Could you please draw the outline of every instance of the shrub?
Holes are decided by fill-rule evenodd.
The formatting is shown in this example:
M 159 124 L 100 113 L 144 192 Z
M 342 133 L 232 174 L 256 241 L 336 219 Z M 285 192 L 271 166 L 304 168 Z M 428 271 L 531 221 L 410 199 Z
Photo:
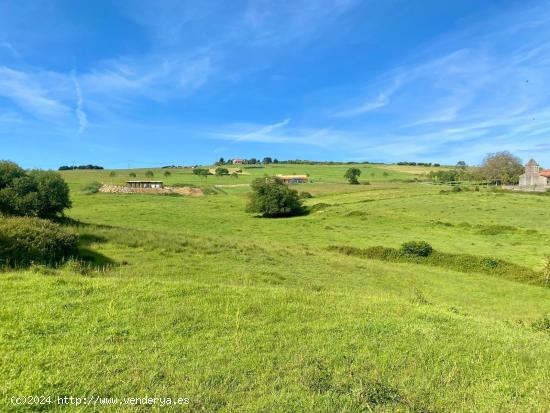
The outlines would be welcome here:
M 65 209 L 70 207 L 69 190 L 68 186 L 63 179 L 57 172 L 49 171 L 41 171 L 37 170 L 27 173 L 20 168 L 16 164 L 9 162 L 0 162 L 0 213 L 8 215 L 50 217 L 60 214 Z
M 432 246 L 428 242 L 422 241 L 411 241 L 401 244 L 401 252 L 407 255 L 426 257 L 432 254 L 433 250 Z
M 462 191 L 462 188 L 458 185 L 454 185 L 456 186 L 453 186 L 451 191 L 457 193 Z
M 0 218 L 0 265 L 17 266 L 28 265 L 32 263 L 56 264 L 61 262 L 75 253 L 77 249 L 77 237 L 73 234 L 66 231 L 59 225 L 46 220 L 27 217 Z
M 253 181 L 251 185 L 252 190 L 246 212 L 259 213 L 264 217 L 279 217 L 297 215 L 304 212 L 303 207 L 297 191 L 292 189 L 285 185 L 281 179 L 274 177 L 268 177 L 264 178 L 259 178 Z
M 153 171 L 149 170 L 147 172 L 146 170 L 145 176 L 150 178 L 151 177 L 155 176 L 154 175 Z
M 164 174 L 165 177 L 167 177 L 171 176 L 171 172 L 169 171 L 165 171 Z
M 308 199 L 313 198 L 312 194 L 306 191 L 302 191 L 304 192 L 300 192 L 299 196 L 301 200 L 302 199 Z
M 102 184 L 99 182 L 91 182 L 83 187 L 81 192 L 88 195 L 98 193 L 100 188 L 102 187 Z
M 135 178 L 137 176 L 135 172 L 130 172 L 129 175 L 129 177 Z

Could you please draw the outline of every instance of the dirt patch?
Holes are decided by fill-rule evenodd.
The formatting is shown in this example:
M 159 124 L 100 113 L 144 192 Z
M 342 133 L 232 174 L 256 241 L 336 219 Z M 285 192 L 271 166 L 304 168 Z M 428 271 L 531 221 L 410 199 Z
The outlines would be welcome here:
M 103 184 L 99 190 L 99 192 L 104 193 L 117 193 L 130 194 L 134 193 L 151 194 L 177 194 L 186 196 L 199 197 L 204 195 L 203 191 L 199 188 L 193 187 L 175 187 L 153 188 L 129 188 L 131 187 Z

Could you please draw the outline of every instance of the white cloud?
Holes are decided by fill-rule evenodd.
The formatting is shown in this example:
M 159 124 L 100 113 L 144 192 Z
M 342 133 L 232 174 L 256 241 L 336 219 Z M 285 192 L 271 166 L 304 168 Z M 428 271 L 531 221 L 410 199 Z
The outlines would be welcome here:
M 64 86 L 65 80 L 62 75 L 52 72 L 25 72 L 12 69 L 5 66 L 0 66 L 0 95 L 11 100 L 21 108 L 27 112 L 38 118 L 47 119 L 60 119 L 66 117 L 72 110 L 56 96 Z
M 19 59 L 21 56 L 19 52 L 17 50 L 10 42 L 6 41 L 0 41 L 0 48 L 2 48 L 6 50 L 10 53 L 13 58 Z
M 78 133 L 82 133 L 88 125 L 87 116 L 83 109 L 84 102 L 81 89 L 78 80 L 74 71 L 71 71 L 71 79 L 74 85 L 77 99 L 75 111 L 79 124 L 79 128 Z
M 100 96 L 108 101 L 111 96 L 114 100 L 127 99 L 143 96 L 158 101 L 162 101 L 172 98 L 187 96 L 204 85 L 212 71 L 210 59 L 208 56 L 202 56 L 186 58 L 174 56 L 147 56 L 138 58 L 123 58 L 103 62 L 94 69 L 80 77 L 82 85 L 90 95 Z

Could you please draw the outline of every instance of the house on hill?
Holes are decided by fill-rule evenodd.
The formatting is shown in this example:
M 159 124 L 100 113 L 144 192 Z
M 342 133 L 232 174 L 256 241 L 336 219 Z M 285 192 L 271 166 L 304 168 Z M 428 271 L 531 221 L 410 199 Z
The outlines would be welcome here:
M 244 160 L 242 159 L 232 159 L 232 164 L 235 164 L 240 165 L 244 163 Z
M 541 169 L 537 162 L 533 159 L 529 159 L 531 160 L 525 165 L 525 170 L 524 174 L 520 175 L 519 184 L 517 189 L 527 191 L 545 191 L 550 188 L 550 170 Z

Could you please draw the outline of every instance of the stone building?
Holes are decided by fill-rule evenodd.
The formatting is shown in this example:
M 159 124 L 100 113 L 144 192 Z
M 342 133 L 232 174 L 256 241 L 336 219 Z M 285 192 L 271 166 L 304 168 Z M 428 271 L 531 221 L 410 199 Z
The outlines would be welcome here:
M 550 170 L 542 170 L 538 164 L 533 158 L 526 165 L 524 174 L 520 175 L 519 184 L 519 188 L 522 190 L 544 191 L 550 188 Z
M 130 188 L 151 189 L 160 189 L 164 188 L 164 185 L 162 181 L 127 181 L 126 183 L 126 187 Z

